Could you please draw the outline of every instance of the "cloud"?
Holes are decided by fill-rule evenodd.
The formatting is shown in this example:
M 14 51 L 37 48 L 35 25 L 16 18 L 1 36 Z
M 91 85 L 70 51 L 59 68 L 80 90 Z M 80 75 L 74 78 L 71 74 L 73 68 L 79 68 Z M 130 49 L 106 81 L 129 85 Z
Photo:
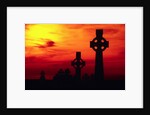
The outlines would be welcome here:
M 116 34 L 118 31 L 118 29 L 104 29 L 105 34 Z
M 84 27 L 86 25 L 84 24 L 65 24 L 64 26 L 68 28 L 69 29 L 79 29 Z
M 103 29 L 104 33 L 107 34 L 115 34 L 120 30 L 116 29 Z M 90 27 L 92 28 L 86 28 L 85 30 L 89 32 L 93 32 L 95 35 L 95 30 L 98 29 L 102 29 L 100 28 L 96 28 Z
M 56 43 L 53 41 L 47 41 L 46 45 L 47 43 L 47 47 L 51 47 L 56 45 L 53 45 Z
M 40 45 L 36 47 L 40 48 L 46 48 L 46 46 L 42 45 Z
M 62 35 L 62 33 L 54 32 L 49 32 L 49 34 L 53 34 Z
M 26 64 L 30 64 L 41 63 L 39 64 L 43 63 L 47 63 L 51 62 L 51 58 L 56 56 L 56 54 L 47 54 L 49 55 L 35 56 L 26 56 L 25 58 L 25 62 Z
M 43 45 L 42 45 L 37 44 L 39 45 L 35 47 L 42 48 L 46 48 L 55 46 L 55 42 L 50 40 L 49 41 L 45 41 L 47 42 Z
M 29 57 L 25 57 L 25 62 L 28 63 L 32 63 L 37 61 L 37 57 L 35 56 L 31 56 Z
M 30 29 L 30 27 L 35 25 L 37 24 L 25 24 L 25 29 L 28 30 Z

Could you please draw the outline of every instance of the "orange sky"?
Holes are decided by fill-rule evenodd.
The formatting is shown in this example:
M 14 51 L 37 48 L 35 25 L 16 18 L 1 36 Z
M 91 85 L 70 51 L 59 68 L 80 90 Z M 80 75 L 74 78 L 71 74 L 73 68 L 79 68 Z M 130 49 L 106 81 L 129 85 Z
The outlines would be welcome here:
M 114 80 L 115 79 L 124 79 L 124 77 L 118 78 L 120 76 L 124 76 L 125 60 L 125 25 L 123 24 L 26 24 L 25 27 L 25 59 L 26 76 L 25 74 L 26 79 L 37 79 L 41 76 L 39 74 L 41 70 L 45 70 L 46 72 L 46 78 L 48 79 L 52 79 L 52 76 L 56 74 L 57 71 L 61 68 L 65 69 L 70 67 L 72 74 L 74 74 L 74 70 L 70 63 L 75 57 L 75 55 L 76 51 L 80 51 L 83 60 L 86 61 L 86 66 L 82 69 L 82 74 L 86 72 L 89 74 L 94 73 L 95 57 L 95 53 L 91 47 L 90 49 L 90 41 L 97 36 L 96 35 L 95 33 L 96 29 L 104 29 L 103 36 L 108 42 L 109 40 L 109 48 L 108 48 L 103 52 L 104 60 L 104 72 L 106 77 L 111 79 L 115 76 Z

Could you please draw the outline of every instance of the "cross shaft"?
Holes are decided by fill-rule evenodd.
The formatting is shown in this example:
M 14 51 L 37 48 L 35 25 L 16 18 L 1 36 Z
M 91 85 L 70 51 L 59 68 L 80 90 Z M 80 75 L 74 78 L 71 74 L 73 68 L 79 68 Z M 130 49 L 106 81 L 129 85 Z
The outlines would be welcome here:
M 76 57 L 71 63 L 71 64 L 76 70 L 76 77 L 75 75 L 76 79 L 76 80 L 80 80 L 81 74 L 81 67 L 82 69 L 85 65 L 85 60 L 84 62 L 81 58 L 81 52 L 76 52 Z
M 90 48 L 91 48 L 96 52 L 95 67 L 95 80 L 104 80 L 104 76 L 103 61 L 103 52 L 108 46 L 109 48 L 109 42 L 104 39 L 106 38 L 103 38 L 103 30 L 101 29 L 97 29 L 96 32 L 96 37 L 91 41 L 90 42 Z

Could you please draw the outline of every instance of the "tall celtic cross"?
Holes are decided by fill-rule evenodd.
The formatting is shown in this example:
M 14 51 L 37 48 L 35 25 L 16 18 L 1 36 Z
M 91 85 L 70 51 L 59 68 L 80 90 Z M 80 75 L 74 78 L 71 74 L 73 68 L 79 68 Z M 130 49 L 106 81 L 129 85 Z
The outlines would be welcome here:
M 109 42 L 104 39 L 106 38 L 103 38 L 103 29 L 97 29 L 96 32 L 96 37 L 91 41 L 90 42 L 90 48 L 91 48 L 96 52 L 95 67 L 95 80 L 104 80 L 104 75 L 103 60 L 103 52 L 108 46 L 109 48 Z
M 76 52 L 76 57 L 71 63 L 71 65 L 75 68 L 76 72 L 75 78 L 76 80 L 80 80 L 81 76 L 81 67 L 82 69 L 85 65 L 85 60 L 84 62 L 81 58 L 81 52 Z

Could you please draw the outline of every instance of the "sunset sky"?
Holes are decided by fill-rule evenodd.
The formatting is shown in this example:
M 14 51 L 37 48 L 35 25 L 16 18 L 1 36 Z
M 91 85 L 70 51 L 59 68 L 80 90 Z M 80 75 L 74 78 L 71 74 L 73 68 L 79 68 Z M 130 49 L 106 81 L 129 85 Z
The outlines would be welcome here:
M 109 40 L 109 48 L 106 49 L 103 53 L 104 67 L 104 71 L 105 79 L 124 79 L 125 77 L 125 24 L 25 24 L 25 79 L 39 79 L 41 70 L 44 70 L 46 74 L 46 79 L 52 79 L 53 77 L 61 67 L 63 69 L 69 68 L 71 71 L 72 76 L 76 73 L 74 69 L 71 65 L 71 61 L 75 58 L 77 50 L 81 52 L 81 56 L 84 61 L 86 61 L 86 65 L 82 70 L 82 74 L 88 73 L 89 75 L 93 73 L 94 73 L 95 59 L 95 54 L 94 50 L 90 47 L 90 41 L 97 36 L 96 35 L 96 29 L 103 29 L 103 36 L 108 42 Z

